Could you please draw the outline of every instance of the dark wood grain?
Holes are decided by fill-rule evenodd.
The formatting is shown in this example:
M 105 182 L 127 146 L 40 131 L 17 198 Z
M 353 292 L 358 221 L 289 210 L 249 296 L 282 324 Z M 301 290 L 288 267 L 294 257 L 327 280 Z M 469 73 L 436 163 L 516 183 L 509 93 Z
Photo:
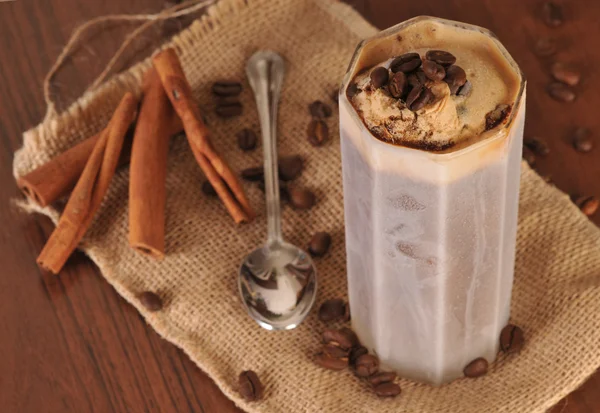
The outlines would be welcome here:
M 41 272 L 35 264 L 35 258 L 53 228 L 51 222 L 44 217 L 18 214 L 10 201 L 18 196 L 12 176 L 12 155 L 22 144 L 21 132 L 39 123 L 45 111 L 42 95 L 42 80 L 74 28 L 88 19 L 108 13 L 156 12 L 164 6 L 161 0 L 143 0 L 88 2 L 73 0 L 19 0 L 0 3 L 0 235 L 0 405 L 3 412 L 216 412 L 221 413 L 240 412 L 181 351 L 160 338 L 141 318 L 102 278 L 95 267 L 81 254 L 75 254 L 59 277 Z M 568 193 L 600 195 L 600 148 L 587 155 L 576 154 L 565 140 L 577 124 L 600 131 L 600 117 L 596 113 L 600 98 L 593 87 L 600 84 L 597 73 L 600 51 L 595 42 L 600 38 L 600 2 L 593 0 L 564 1 L 567 21 L 561 28 L 547 28 L 538 17 L 540 2 L 517 0 L 424 0 L 410 2 L 393 0 L 355 0 L 349 2 L 376 26 L 383 28 L 416 15 L 428 14 L 474 23 L 493 29 L 524 70 L 529 80 L 526 135 L 543 137 L 552 151 L 546 158 L 538 158 L 538 168 L 542 174 L 549 174 L 558 187 Z M 57 79 L 55 91 L 61 108 L 81 93 L 120 44 L 128 27 L 107 26 L 84 42 L 80 53 L 70 60 Z M 539 59 L 530 51 L 534 42 L 545 35 L 555 37 L 560 47 L 557 59 L 575 63 L 582 69 L 584 76 L 577 101 L 571 105 L 560 104 L 548 98 L 543 89 L 549 81 L 548 62 Z M 600 372 L 558 405 L 551 412 L 585 413 L 600 412 Z M 149 31 L 132 50 L 131 56 L 141 56 L 158 43 L 165 32 L 174 28 L 157 27 Z M 600 224 L 600 213 L 592 219 Z

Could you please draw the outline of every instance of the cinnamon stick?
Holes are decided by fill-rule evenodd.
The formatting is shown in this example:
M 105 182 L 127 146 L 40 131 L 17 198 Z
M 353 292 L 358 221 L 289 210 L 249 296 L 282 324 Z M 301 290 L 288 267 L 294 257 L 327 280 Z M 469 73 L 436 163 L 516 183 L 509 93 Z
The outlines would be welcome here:
M 57 226 L 51 235 L 39 256 L 37 261 L 40 266 L 56 274 L 61 270 L 68 258 L 75 249 L 89 227 L 95 214 L 99 207 L 117 167 L 127 129 L 134 120 L 137 104 L 135 97 L 130 93 L 126 93 L 122 99 L 106 129 L 101 133 L 69 199 Z
M 246 196 L 240 181 L 227 164 L 214 149 L 210 140 L 209 131 L 203 121 L 197 105 L 194 101 L 191 88 L 186 78 L 177 55 L 173 49 L 166 49 L 153 57 L 153 63 L 158 73 L 165 91 L 183 124 L 189 144 L 198 163 L 232 217 L 236 223 L 251 221 L 255 215 Z
M 133 248 L 142 253 L 161 260 L 164 256 L 164 249 L 166 188 L 165 187 L 168 149 L 170 136 L 169 131 L 169 125 L 174 117 L 178 118 L 173 109 L 155 69 L 151 68 L 144 77 L 143 96 L 134 136 L 131 156 L 129 194 L 129 243 Z

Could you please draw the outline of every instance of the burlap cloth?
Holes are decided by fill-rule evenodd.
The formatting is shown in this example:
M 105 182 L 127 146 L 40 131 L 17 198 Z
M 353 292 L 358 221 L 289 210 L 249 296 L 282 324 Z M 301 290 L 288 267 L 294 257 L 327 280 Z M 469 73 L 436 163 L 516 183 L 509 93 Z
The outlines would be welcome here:
M 329 372 L 310 362 L 324 327 L 314 312 L 294 331 L 270 332 L 262 329 L 246 314 L 238 298 L 237 269 L 244 254 L 263 241 L 266 226 L 262 193 L 256 187 L 247 187 L 252 202 L 261 213 L 255 223 L 237 228 L 218 200 L 205 198 L 199 190 L 203 177 L 184 138 L 176 140 L 171 147 L 168 172 L 166 258 L 162 263 L 135 253 L 127 244 L 128 168 L 117 173 L 107 197 L 82 247 L 117 291 L 136 308 L 162 336 L 183 349 L 213 379 L 227 396 L 248 412 L 462 412 L 543 412 L 581 384 L 600 364 L 600 232 L 562 193 L 550 186 L 524 165 L 522 178 L 517 255 L 512 320 L 524 328 L 528 344 L 519 355 L 498 358 L 487 376 L 477 379 L 460 379 L 439 389 L 402 380 L 403 394 L 394 400 L 379 400 L 365 384 L 348 372 Z M 279 126 L 280 154 L 303 154 L 307 161 L 300 183 L 316 190 L 319 203 L 309 212 L 283 211 L 283 232 L 290 241 L 304 246 L 311 233 L 322 230 L 333 233 L 333 251 L 317 262 L 320 279 L 317 307 L 324 299 L 346 295 L 341 173 L 337 115 L 328 121 L 333 138 L 324 148 L 313 148 L 306 142 L 307 104 L 316 98 L 327 101 L 343 75 L 358 40 L 377 31 L 345 4 L 322 0 L 224 0 L 172 41 L 181 55 L 183 66 L 202 107 L 206 109 L 216 146 L 237 169 L 261 164 L 261 150 L 243 155 L 236 145 L 234 134 L 246 125 L 258 129 L 256 109 L 248 86 L 243 93 L 244 115 L 236 120 L 221 120 L 213 115 L 209 84 L 220 77 L 244 79 L 244 62 L 258 48 L 273 48 L 288 59 Z M 81 98 L 65 112 L 24 133 L 24 146 L 15 156 L 14 175 L 22 175 L 103 127 L 125 90 L 138 90 L 142 72 L 149 64 L 145 61 Z M 237 375 L 244 369 L 256 370 L 266 386 L 265 400 L 247 404 L 236 392 Z M 134 297 L 143 290 L 157 291 L 167 300 L 164 311 L 149 314 Z M 56 210 L 31 207 L 57 220 Z

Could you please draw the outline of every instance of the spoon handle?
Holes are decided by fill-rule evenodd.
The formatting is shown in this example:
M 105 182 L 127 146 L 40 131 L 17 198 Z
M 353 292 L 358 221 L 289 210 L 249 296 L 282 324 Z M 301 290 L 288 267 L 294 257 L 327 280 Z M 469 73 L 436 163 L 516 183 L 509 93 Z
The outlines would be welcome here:
M 285 68 L 284 62 L 280 55 L 272 51 L 258 51 L 249 60 L 246 67 L 246 74 L 255 96 L 261 128 L 264 158 L 264 171 L 268 228 L 268 236 L 267 245 L 271 246 L 282 242 L 280 204 L 277 153 L 277 116 L 279 99 L 284 76 Z

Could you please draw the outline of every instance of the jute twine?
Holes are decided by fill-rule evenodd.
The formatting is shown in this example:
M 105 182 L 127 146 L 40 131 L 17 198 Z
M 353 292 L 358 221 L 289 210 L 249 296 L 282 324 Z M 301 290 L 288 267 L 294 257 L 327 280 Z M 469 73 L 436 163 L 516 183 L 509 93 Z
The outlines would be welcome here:
M 245 410 L 258 413 L 303 412 L 459 412 L 464 413 L 543 412 L 581 384 L 600 364 L 600 232 L 562 193 L 545 183 L 524 164 L 522 176 L 517 259 L 511 319 L 525 330 L 527 343 L 520 355 L 500 356 L 484 378 L 458 380 L 439 389 L 402 380 L 403 395 L 393 400 L 378 399 L 368 387 L 349 372 L 329 372 L 314 365 L 311 360 L 324 326 L 313 313 L 297 330 L 276 333 L 263 330 L 248 317 L 238 299 L 236 276 L 239 263 L 249 247 L 260 244 L 266 234 L 264 212 L 250 225 L 236 228 L 218 200 L 205 198 L 199 189 L 203 178 L 184 139 L 174 140 L 170 153 L 167 182 L 166 259 L 159 263 L 136 253 L 127 245 L 127 205 L 128 169 L 119 171 L 82 247 L 117 291 L 130 302 L 163 337 L 181 347 L 217 384 L 225 394 Z M 305 106 L 315 99 L 326 101 L 337 86 L 358 41 L 377 31 L 348 6 L 329 0 L 224 0 L 210 7 L 193 25 L 172 40 L 201 107 L 206 112 L 217 149 L 238 169 L 262 164 L 260 150 L 244 155 L 236 146 L 234 134 L 244 127 L 258 128 L 256 109 L 247 83 L 241 98 L 245 113 L 236 120 L 223 120 L 214 116 L 209 84 L 220 78 L 244 79 L 244 61 L 258 48 L 270 48 L 286 56 L 288 69 L 280 111 L 280 154 L 302 154 L 308 162 L 299 183 L 315 190 L 319 203 L 309 212 L 283 211 L 283 233 L 290 241 L 303 246 L 314 231 L 327 231 L 333 234 L 333 249 L 318 263 L 320 288 L 316 305 L 331 297 L 346 297 L 342 196 L 337 118 L 328 121 L 333 139 L 323 148 L 312 148 L 304 138 L 309 116 Z M 125 91 L 138 92 L 141 76 L 150 63 L 145 61 L 93 88 L 62 113 L 51 113 L 40 125 L 24 134 L 24 146 L 15 154 L 14 175 L 22 175 L 102 128 Z M 244 369 L 256 370 L 266 386 L 265 400 L 249 404 L 237 395 L 236 376 Z M 146 290 L 156 291 L 165 301 L 164 311 L 148 313 L 134 296 Z M 264 211 L 263 195 L 258 188 L 247 187 L 255 209 Z M 56 221 L 59 212 L 28 205 L 28 209 L 46 214 Z

